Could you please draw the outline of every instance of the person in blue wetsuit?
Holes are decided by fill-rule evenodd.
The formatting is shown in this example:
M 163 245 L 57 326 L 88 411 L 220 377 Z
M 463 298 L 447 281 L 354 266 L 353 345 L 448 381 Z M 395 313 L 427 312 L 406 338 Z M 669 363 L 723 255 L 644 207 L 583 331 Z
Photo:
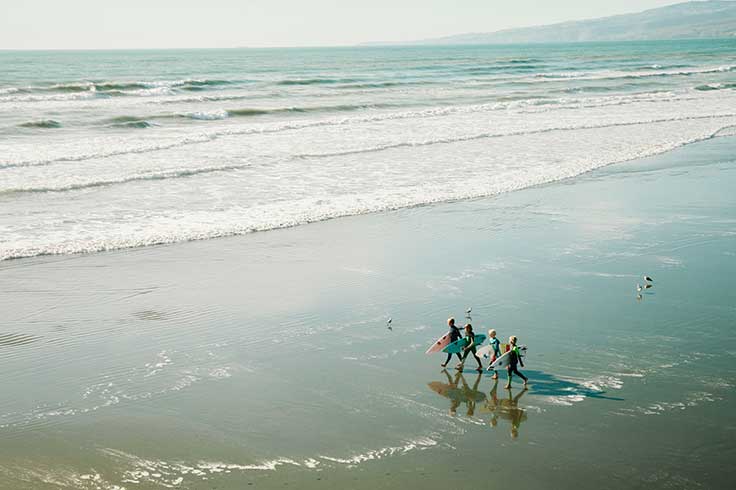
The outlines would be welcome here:
M 505 387 L 507 389 L 511 389 L 512 372 L 516 374 L 524 380 L 524 386 L 527 386 L 528 378 L 518 371 L 517 364 L 520 364 L 522 368 L 524 366 L 519 348 L 517 346 L 517 337 L 512 335 L 509 339 L 509 364 L 507 368 L 508 376 L 508 381 Z
M 492 379 L 498 379 L 498 374 L 496 370 L 491 368 L 490 364 L 496 361 L 501 355 L 500 342 L 496 336 L 497 336 L 495 329 L 490 329 L 488 333 L 489 339 L 489 343 L 492 347 L 492 352 L 489 366 L 487 370 L 493 370 L 494 374 L 493 373 Z
M 464 353 L 460 364 L 458 368 L 462 371 L 465 360 L 471 352 L 478 365 L 477 371 L 482 372 L 483 370 L 481 361 L 479 357 L 477 356 L 476 351 L 475 335 L 472 328 L 472 325 L 469 323 L 465 325 L 465 338 L 467 339 L 467 343 L 463 350 Z
M 455 319 L 451 317 L 447 321 L 448 326 L 450 330 L 449 332 L 450 336 L 450 344 L 458 340 L 462 337 L 461 333 L 459 329 L 455 324 Z M 452 357 L 452 353 L 448 353 L 447 357 L 445 362 L 441 364 L 442 367 L 446 367 Z M 460 354 L 456 353 L 459 360 L 458 366 L 460 366 L 462 362 L 462 358 Z

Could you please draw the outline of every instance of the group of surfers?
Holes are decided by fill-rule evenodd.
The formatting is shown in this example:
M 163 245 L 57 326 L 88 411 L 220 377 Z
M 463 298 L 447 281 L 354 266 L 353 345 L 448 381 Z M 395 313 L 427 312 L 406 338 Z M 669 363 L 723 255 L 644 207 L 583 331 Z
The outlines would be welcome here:
M 517 346 L 517 336 L 511 336 L 507 348 L 507 352 L 509 352 L 509 363 L 507 367 L 508 377 L 508 381 L 505 387 L 507 389 L 511 389 L 512 374 L 517 374 L 523 381 L 526 387 L 528 379 L 525 375 L 518 371 L 518 365 L 524 366 L 519 348 Z M 466 342 L 462 356 L 458 352 L 456 354 L 460 362 L 456 365 L 456 369 L 462 370 L 467 357 L 472 354 L 478 365 L 477 369 L 478 373 L 483 371 L 481 360 L 476 353 L 477 345 L 475 341 L 475 336 L 472 325 L 469 323 L 464 326 Z M 492 353 L 490 363 L 487 370 L 494 370 L 493 379 L 498 379 L 498 372 L 491 367 L 494 361 L 502 356 L 500 344 L 495 329 L 490 329 L 488 335 L 489 339 L 489 343 L 492 347 Z M 455 324 L 455 319 L 451 317 L 447 322 L 449 328 L 450 342 L 451 343 L 463 338 L 461 331 Z M 446 361 L 440 365 L 446 368 L 452 357 L 452 353 L 448 353 Z

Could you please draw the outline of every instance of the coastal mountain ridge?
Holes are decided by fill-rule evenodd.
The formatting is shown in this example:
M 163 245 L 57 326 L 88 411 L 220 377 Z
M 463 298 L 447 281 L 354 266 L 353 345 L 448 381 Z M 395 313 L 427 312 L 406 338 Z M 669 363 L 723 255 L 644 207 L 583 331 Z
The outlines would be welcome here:
M 692 1 L 646 10 L 641 12 L 577 21 L 571 21 L 539 26 L 506 29 L 487 33 L 470 33 L 399 43 L 370 43 L 375 44 L 497 44 L 566 42 L 623 41 L 714 38 L 736 38 L 736 0 L 707 0 L 705 1 Z

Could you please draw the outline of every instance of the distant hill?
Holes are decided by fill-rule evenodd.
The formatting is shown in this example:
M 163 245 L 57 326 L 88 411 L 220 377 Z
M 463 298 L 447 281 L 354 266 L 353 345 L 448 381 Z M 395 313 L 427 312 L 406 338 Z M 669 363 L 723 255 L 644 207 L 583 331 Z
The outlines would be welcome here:
M 708 0 L 710 1 L 692 1 L 634 13 L 587 20 L 566 22 L 542 26 L 510 29 L 487 33 L 471 33 L 418 41 L 409 44 L 489 44 L 612 41 L 678 39 L 719 38 L 736 37 L 736 1 Z

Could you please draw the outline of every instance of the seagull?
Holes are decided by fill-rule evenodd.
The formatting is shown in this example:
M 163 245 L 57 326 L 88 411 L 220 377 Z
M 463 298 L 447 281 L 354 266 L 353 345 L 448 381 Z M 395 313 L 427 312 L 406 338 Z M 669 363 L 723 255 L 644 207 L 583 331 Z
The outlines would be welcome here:
M 471 317 L 472 307 L 468 307 L 466 311 L 466 319 L 471 319 Z
M 644 274 L 643 279 L 648 282 L 653 282 L 653 280 L 650 276 L 646 275 L 645 276 Z
M 644 286 L 645 289 L 648 289 L 653 287 L 653 284 L 646 283 Z
M 392 319 L 393 318 L 389 317 L 386 323 L 389 330 L 392 330 L 392 325 L 391 327 Z
M 640 284 L 637 284 L 636 288 L 637 292 L 641 292 L 643 288 L 642 287 Z

